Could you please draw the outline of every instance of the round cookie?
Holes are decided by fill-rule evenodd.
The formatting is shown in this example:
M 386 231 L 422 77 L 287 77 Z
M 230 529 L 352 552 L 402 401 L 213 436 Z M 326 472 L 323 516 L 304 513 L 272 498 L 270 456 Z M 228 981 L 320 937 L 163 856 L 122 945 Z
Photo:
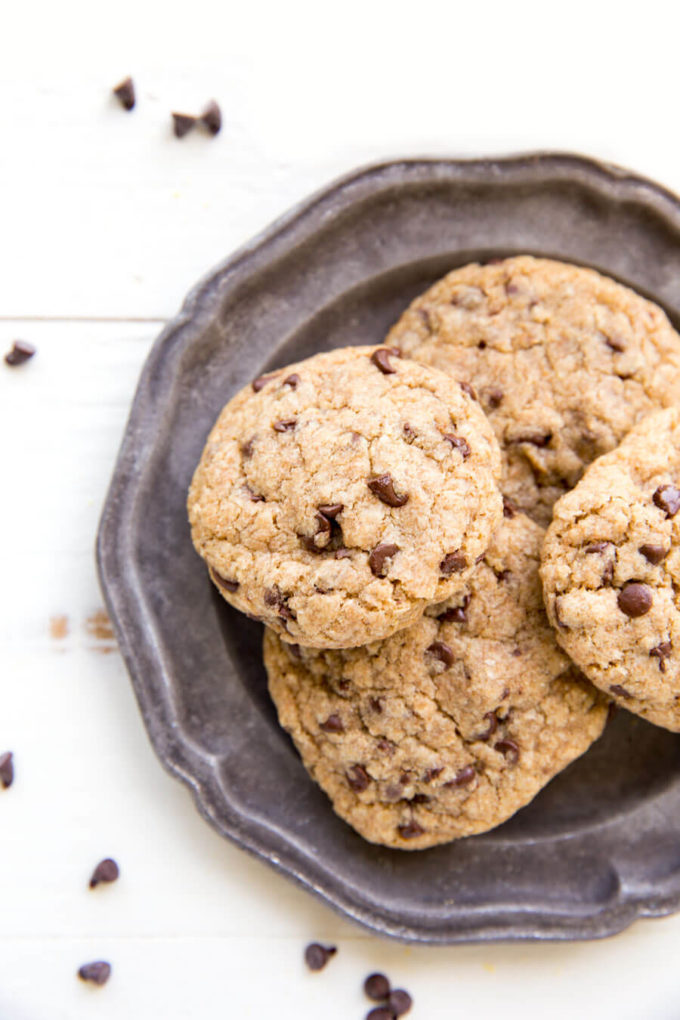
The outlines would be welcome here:
M 617 449 L 592 464 L 574 490 L 557 502 L 543 548 L 541 572 L 547 609 L 559 641 L 588 677 L 622 706 L 669 730 L 680 731 L 680 410 L 668 409 L 651 415 L 633 429 Z
M 322 652 L 284 644 L 270 631 L 265 632 L 264 655 L 270 690 L 282 726 L 291 734 L 306 767 L 331 800 L 335 811 L 367 840 L 402 849 L 420 849 L 494 828 L 531 800 L 550 779 L 588 748 L 604 729 L 608 701 L 582 677 L 556 643 L 543 609 L 538 567 L 543 531 L 523 514 L 506 517 L 463 593 L 431 609 L 412 627 L 365 648 Z
M 616 446 L 632 426 L 649 412 L 680 401 L 680 340 L 663 311 L 631 290 L 591 270 L 544 259 L 522 256 L 483 265 L 471 264 L 450 273 L 412 303 L 388 335 L 387 342 L 422 363 L 436 367 L 472 384 L 496 432 L 504 457 L 503 492 L 542 525 L 549 523 L 553 502 L 576 484 L 585 466 Z
M 456 381 L 442 373 L 398 357 L 384 348 L 354 347 L 321 354 L 260 379 L 237 394 L 223 410 L 209 436 L 189 492 L 188 508 L 194 545 L 209 567 L 214 581 L 227 602 L 274 627 L 283 640 L 315 647 L 349 647 L 387 636 L 413 622 L 427 606 L 461 589 L 501 518 L 503 505 L 497 485 L 501 459 L 493 431 L 481 410 Z

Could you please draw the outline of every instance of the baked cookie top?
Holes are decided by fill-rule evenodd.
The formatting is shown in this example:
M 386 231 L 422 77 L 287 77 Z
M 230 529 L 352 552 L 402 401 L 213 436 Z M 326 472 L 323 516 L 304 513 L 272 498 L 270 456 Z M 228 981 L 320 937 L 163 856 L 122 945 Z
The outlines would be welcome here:
M 631 290 L 591 270 L 554 261 L 522 256 L 484 265 L 471 264 L 450 273 L 411 304 L 386 339 L 405 354 L 472 384 L 495 430 L 504 456 L 503 492 L 541 524 L 549 523 L 553 501 L 577 483 L 585 466 L 615 446 L 644 414 L 680 401 L 680 338 L 661 309 Z
M 608 701 L 580 675 L 556 643 L 543 609 L 538 567 L 542 530 L 521 513 L 505 518 L 485 556 L 460 595 L 434 608 L 408 629 L 364 648 L 322 652 L 283 644 L 272 631 L 265 632 L 264 655 L 270 690 L 282 725 L 292 736 L 308 771 L 328 795 L 336 812 L 367 840 L 402 849 L 420 849 L 494 828 L 531 800 L 550 779 L 588 748 L 604 729 Z
M 456 381 L 438 371 L 395 356 L 384 348 L 352 347 L 321 354 L 255 381 L 232 399 L 223 410 L 209 436 L 189 491 L 188 508 L 194 545 L 209 567 L 214 581 L 227 602 L 269 624 L 284 640 L 314 647 L 348 647 L 383 638 L 413 622 L 427 606 L 461 589 L 502 517 L 502 500 L 497 486 L 501 460 L 494 433 L 479 406 Z
M 574 490 L 557 502 L 543 550 L 541 571 L 547 608 L 560 643 L 588 677 L 624 707 L 667 729 L 680 731 L 680 410 L 670 409 L 650 415 L 631 431 L 620 447 L 592 464 Z

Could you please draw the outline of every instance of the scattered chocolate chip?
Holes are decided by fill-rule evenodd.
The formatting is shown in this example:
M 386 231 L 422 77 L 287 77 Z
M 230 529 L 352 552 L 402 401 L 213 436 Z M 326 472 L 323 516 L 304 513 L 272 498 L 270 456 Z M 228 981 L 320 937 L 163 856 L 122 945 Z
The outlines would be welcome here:
M 329 520 L 335 520 L 345 506 L 341 503 L 337 503 L 333 504 L 326 504 L 318 506 L 319 513 Z
M 616 352 L 623 352 L 625 349 L 625 344 L 621 339 L 617 337 L 613 337 L 605 336 L 605 341 L 607 345 L 611 349 Z
M 429 796 L 422 793 L 417 793 L 409 799 L 409 803 L 416 805 L 421 805 L 429 802 L 431 799 Z
M 370 361 L 384 374 L 394 374 L 396 370 L 391 366 L 390 357 L 399 355 L 396 349 L 392 348 L 378 348 L 371 356 Z
M 368 560 L 369 566 L 373 574 L 378 577 L 384 577 L 386 573 L 385 567 L 386 561 L 396 554 L 400 550 L 397 545 L 390 543 L 381 543 L 373 549 L 369 555 Z
M 595 554 L 600 553 L 606 550 L 611 544 L 610 542 L 606 541 L 599 541 L 589 544 L 584 550 L 586 554 Z
M 277 377 L 278 373 L 268 373 L 257 378 L 251 383 L 253 391 L 257 393 L 267 385 L 272 380 Z
M 368 998 L 374 1001 L 379 1002 L 387 999 L 390 993 L 391 988 L 389 980 L 384 974 L 378 973 L 373 973 L 366 978 L 364 984 L 364 991 Z
M 460 551 L 448 553 L 440 563 L 440 572 L 443 577 L 448 577 L 455 573 L 463 571 L 467 566 L 467 561 L 465 557 Z
M 115 860 L 110 859 L 103 859 L 96 867 L 93 872 L 89 882 L 89 887 L 94 888 L 101 883 L 111 883 L 117 880 L 119 876 L 119 868 Z
M 6 364 L 12 367 L 16 367 L 23 364 L 35 355 L 36 349 L 33 345 L 25 341 L 19 340 L 15 340 L 11 349 L 5 356 L 5 360 Z
M 297 419 L 293 418 L 282 420 L 273 423 L 272 428 L 276 431 L 280 433 L 293 430 L 297 423 Z
M 412 443 L 415 439 L 417 435 L 416 431 L 412 427 L 409 423 L 405 423 L 403 427 L 403 431 L 404 437 L 407 442 Z
M 399 778 L 399 783 L 403 786 L 407 785 L 411 780 L 411 772 L 407 770 L 402 772 Z
M 347 558 L 351 556 L 351 550 L 345 547 L 341 547 L 336 549 L 334 554 L 336 559 Z
M 550 442 L 552 438 L 552 433 L 547 434 L 536 431 L 528 431 L 513 438 L 510 442 L 515 443 L 527 443 L 542 448 L 547 446 Z
M 14 775 L 13 752 L 5 752 L 0 757 L 0 782 L 5 790 L 12 785 L 14 779 Z
M 201 116 L 201 122 L 213 136 L 217 135 L 220 131 L 222 126 L 222 117 L 221 110 L 217 102 L 213 99 L 206 106 Z
M 457 772 L 456 777 L 443 785 L 447 788 L 459 787 L 467 785 L 474 780 L 477 774 L 475 768 L 471 765 L 467 765 Z
M 634 698 L 632 694 L 622 686 L 617 684 L 614 684 L 609 687 L 610 692 L 627 700 Z
M 471 451 L 468 443 L 464 438 L 451 434 L 443 434 L 443 439 L 451 444 L 452 448 L 459 450 L 464 460 L 466 460 L 470 455 Z
M 425 830 L 415 821 L 413 820 L 397 827 L 397 831 L 402 838 L 406 840 L 418 837 L 418 836 L 423 834 Z
M 351 767 L 347 773 L 347 779 L 351 789 L 357 792 L 362 792 L 367 789 L 370 783 L 370 776 L 362 765 L 357 764 Z
M 471 738 L 478 741 L 487 741 L 496 732 L 498 725 L 498 721 L 495 712 L 488 712 L 483 717 L 487 722 L 487 729 Z
M 508 580 L 511 575 L 510 569 L 500 570 L 501 571 L 494 570 L 495 578 L 500 582 L 504 582 Z
M 371 710 L 379 714 L 383 713 L 383 699 L 378 697 L 369 697 L 369 705 Z
M 343 733 L 345 728 L 341 718 L 338 714 L 331 714 L 326 720 L 326 721 L 320 724 L 321 730 L 328 733 Z
M 445 611 L 437 616 L 437 620 L 444 622 L 454 622 L 463 623 L 467 621 L 467 615 L 466 611 L 472 597 L 468 593 L 464 598 L 461 606 L 447 608 Z
M 426 650 L 442 662 L 445 666 L 450 667 L 455 660 L 455 657 L 453 651 L 449 645 L 442 641 L 436 640 Z
M 486 341 L 481 339 L 478 343 L 478 349 L 482 350 L 486 349 L 487 345 Z
M 105 961 L 95 961 L 81 966 L 78 971 L 78 975 L 80 979 L 101 986 L 107 982 L 111 973 L 111 965 Z
M 648 613 L 651 608 L 653 599 L 651 590 L 647 585 L 633 581 L 626 584 L 619 592 L 617 598 L 618 605 L 623 613 L 632 618 L 640 617 Z
M 667 557 L 669 550 L 663 546 L 651 544 L 646 544 L 639 547 L 639 552 L 653 565 L 658 565 Z
M 476 392 L 470 383 L 466 381 L 460 382 L 460 387 L 472 400 L 477 400 L 477 396 Z
M 503 513 L 504 517 L 510 519 L 514 518 L 518 511 L 518 508 L 515 503 L 506 497 L 503 497 Z
M 237 581 L 228 579 L 224 577 L 213 568 L 212 567 L 211 572 L 213 579 L 219 586 L 228 591 L 234 593 L 239 587 L 239 582 Z
M 495 750 L 496 750 L 503 754 L 507 761 L 512 765 L 517 764 L 520 757 L 520 751 L 518 745 L 513 741 L 509 739 L 504 739 L 497 742 L 494 746 Z
M 124 109 L 129 112 L 135 107 L 136 99 L 134 83 L 132 78 L 128 76 L 111 90 L 118 99 Z
M 407 503 L 409 498 L 408 494 L 398 496 L 394 489 L 394 481 L 392 477 L 389 473 L 370 478 L 367 483 L 369 489 L 384 503 L 392 507 L 402 507 Z
M 654 493 L 652 498 L 655 505 L 664 511 L 669 517 L 673 517 L 680 509 L 680 490 L 673 485 L 668 484 L 659 486 Z
M 325 967 L 331 957 L 335 955 L 338 949 L 334 946 L 326 946 L 316 943 L 310 943 L 305 949 L 304 956 L 305 962 L 310 970 L 315 971 L 319 971 Z
M 378 750 L 384 753 L 389 754 L 393 754 L 395 749 L 395 745 L 387 739 L 382 738 L 378 740 L 377 745 Z
M 556 623 L 558 627 L 563 630 L 570 630 L 569 626 L 563 621 L 560 615 L 559 608 L 560 598 L 556 597 L 553 602 L 553 611 Z
M 294 373 L 284 379 L 282 385 L 287 385 L 291 387 L 291 389 L 296 389 L 300 381 L 300 375 Z
M 422 781 L 426 783 L 430 783 L 440 775 L 443 771 L 443 767 L 433 767 L 426 770 L 422 777 Z
M 195 125 L 197 121 L 197 117 L 188 114 L 172 112 L 173 126 L 174 135 L 179 139 L 183 138 Z
M 502 390 L 498 389 L 492 389 L 486 392 L 486 403 L 490 409 L 497 409 L 501 404 L 504 395 Z
M 398 989 L 391 992 L 388 999 L 388 1005 L 396 1018 L 403 1016 L 411 1009 L 412 1003 L 412 998 L 409 993 L 402 989 Z
M 615 568 L 614 560 L 610 560 L 605 566 L 602 572 L 601 579 L 603 585 L 611 585 L 614 578 Z
M 665 659 L 671 656 L 672 650 L 672 643 L 668 641 L 660 644 L 649 651 L 649 656 L 659 658 L 659 668 L 661 672 L 666 672 L 666 664 Z
M 390 1006 L 379 1006 L 370 1010 L 366 1016 L 366 1020 L 394 1020 L 395 1015 Z

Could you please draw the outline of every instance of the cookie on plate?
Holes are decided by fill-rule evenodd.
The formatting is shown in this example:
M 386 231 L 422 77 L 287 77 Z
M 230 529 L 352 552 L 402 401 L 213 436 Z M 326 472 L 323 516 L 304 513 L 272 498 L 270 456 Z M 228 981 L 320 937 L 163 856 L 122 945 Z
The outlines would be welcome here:
M 350 647 L 385 637 L 413 622 L 427 606 L 461 589 L 501 518 L 502 500 L 497 486 L 501 458 L 493 432 L 478 404 L 451 377 L 378 348 L 356 346 L 321 354 L 259 379 L 236 395 L 222 411 L 208 439 L 190 489 L 188 505 L 193 541 L 226 601 L 273 627 L 283 640 L 315 647 Z
M 549 260 L 523 256 L 484 265 L 472 264 L 452 272 L 414 301 L 390 332 L 387 341 L 407 355 L 472 384 L 493 425 L 505 459 L 503 492 L 539 523 L 549 523 L 553 501 L 575 485 L 588 463 L 616 446 L 633 425 L 647 413 L 680 400 L 680 339 L 662 310 L 633 291 L 591 270 Z
M 541 570 L 546 606 L 561 645 L 592 681 L 624 707 L 669 730 L 680 731 L 680 410 L 670 409 L 652 414 L 631 431 L 620 447 L 592 464 L 574 490 L 559 500 L 544 545 Z
M 506 517 L 463 593 L 428 612 L 411 628 L 364 648 L 323 652 L 283 644 L 271 630 L 265 633 L 264 654 L 270 689 L 282 726 L 291 734 L 306 767 L 329 797 L 336 812 L 369 841 L 403 849 L 421 849 L 493 828 L 529 802 L 550 779 L 586 750 L 605 728 L 608 701 L 577 670 L 558 646 L 543 609 L 538 567 L 543 530 L 522 514 Z

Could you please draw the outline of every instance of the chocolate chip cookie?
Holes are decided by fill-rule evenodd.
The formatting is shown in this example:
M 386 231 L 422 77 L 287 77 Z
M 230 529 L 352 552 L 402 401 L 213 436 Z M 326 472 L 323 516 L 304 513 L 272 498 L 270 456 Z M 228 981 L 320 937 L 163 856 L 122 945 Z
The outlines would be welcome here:
M 669 730 L 680 731 L 680 410 L 670 409 L 652 414 L 630 432 L 619 448 L 594 462 L 573 491 L 559 500 L 544 545 L 541 570 L 546 606 L 561 645 L 594 683 L 624 707 Z
M 662 310 L 629 289 L 589 269 L 523 255 L 486 265 L 470 264 L 449 274 L 413 303 L 389 333 L 387 341 L 415 359 L 472 384 L 494 428 L 504 456 L 503 492 L 541 524 L 549 523 L 553 501 L 575 485 L 587 464 L 615 447 L 634 424 L 648 412 L 680 401 L 680 339 Z
M 431 602 L 439 602 L 463 587 L 503 513 L 498 486 L 500 455 L 492 430 L 478 404 L 448 375 L 399 357 L 387 348 L 355 347 L 324 353 L 259 379 L 238 394 L 222 411 L 209 437 L 189 492 L 188 508 L 195 547 L 208 564 L 213 581 L 228 603 L 270 625 L 284 640 L 314 647 L 351 647 L 385 637 L 413 622 Z
M 543 609 L 538 567 L 543 531 L 523 514 L 509 511 L 482 561 L 459 596 L 431 609 L 412 627 L 365 648 L 324 652 L 283 644 L 271 630 L 265 633 L 264 654 L 270 689 L 282 725 L 292 736 L 307 769 L 328 795 L 336 812 L 367 840 L 402 849 L 420 849 L 494 828 L 531 800 L 548 781 L 588 748 L 604 729 L 608 701 L 584 679 L 556 643 Z

